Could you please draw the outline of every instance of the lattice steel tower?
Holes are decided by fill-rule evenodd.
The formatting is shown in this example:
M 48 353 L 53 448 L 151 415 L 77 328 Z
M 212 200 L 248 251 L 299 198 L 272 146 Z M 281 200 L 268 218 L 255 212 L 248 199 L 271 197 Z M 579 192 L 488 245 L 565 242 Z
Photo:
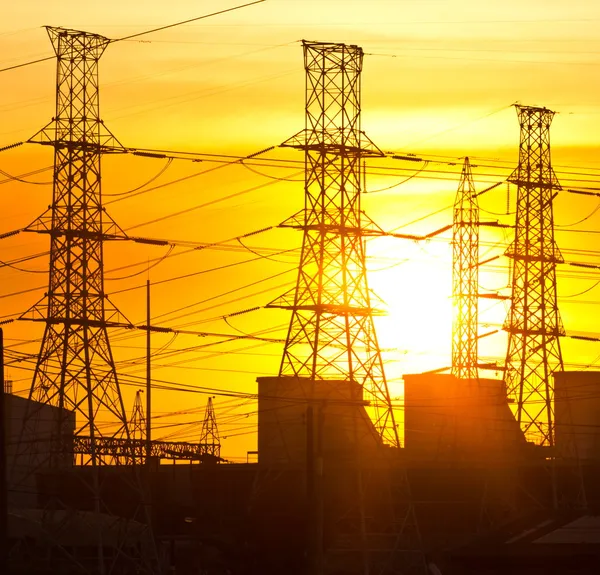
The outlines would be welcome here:
M 146 426 L 146 417 L 143 409 L 142 394 L 142 390 L 138 390 L 136 393 L 132 412 L 129 423 L 129 429 L 130 437 L 133 442 L 136 459 L 137 462 L 143 462 L 145 454 Z
M 206 408 L 199 443 L 203 448 L 204 452 L 217 458 L 220 458 L 220 438 L 215 414 L 212 397 L 209 397 Z
M 550 125 L 555 112 L 543 108 L 516 105 L 520 128 L 519 165 L 508 180 L 518 186 L 515 239 L 505 254 L 512 259 L 512 304 L 504 328 L 509 334 L 505 380 L 507 392 L 516 402 L 518 421 L 525 433 L 539 444 L 552 446 L 554 442 L 553 389 L 552 373 L 564 369 L 559 339 L 564 333 L 557 304 L 556 265 L 564 261 L 554 239 L 553 200 L 557 190 L 561 189 L 551 165 L 550 144 Z
M 96 524 L 101 525 L 100 513 L 104 518 L 104 528 L 95 529 L 95 554 L 88 557 L 97 564 L 89 569 L 102 575 L 119 570 L 126 572 L 149 573 L 158 571 L 158 560 L 136 465 L 118 474 L 131 505 L 126 513 L 137 520 L 118 516 L 122 510 L 113 499 L 114 491 L 103 489 L 104 466 L 119 462 L 118 455 L 103 448 L 102 439 L 131 439 L 105 323 L 118 313 L 109 306 L 104 289 L 103 264 L 103 240 L 119 231 L 102 210 L 100 153 L 122 147 L 104 126 L 99 114 L 98 62 L 110 40 L 101 36 L 80 31 L 47 27 L 48 33 L 57 57 L 56 111 L 51 123 L 29 140 L 54 147 L 53 199 L 49 210 L 26 229 L 51 236 L 48 297 L 35 305 L 21 319 L 45 322 L 45 330 L 29 396 L 35 403 L 30 403 L 24 419 L 22 437 L 30 437 L 40 433 L 48 434 L 48 448 L 43 454 L 33 453 L 21 441 L 19 447 L 38 468 L 52 468 L 59 475 L 74 464 L 73 434 L 88 442 L 89 448 L 81 458 L 81 464 L 88 468 L 60 476 L 67 481 L 77 482 L 77 499 L 69 488 L 60 488 L 44 494 L 49 500 L 43 504 L 51 509 L 67 509 L 66 517 L 74 516 L 72 508 L 85 509 L 97 516 Z M 40 426 L 41 408 L 44 404 L 59 407 L 53 433 Z M 136 463 L 132 442 L 127 441 L 124 461 Z M 45 514 L 41 525 L 48 533 L 57 527 Z M 63 558 L 76 562 L 69 550 L 62 547 Z M 110 544 L 104 531 L 116 534 Z
M 479 208 L 474 186 L 469 158 L 465 157 L 454 207 L 453 228 L 453 294 L 454 302 L 452 352 L 452 374 L 461 379 L 478 379 L 478 293 L 479 227 Z
M 305 209 L 282 225 L 303 231 L 303 245 L 296 288 L 270 305 L 293 311 L 280 368 L 280 376 L 294 376 L 317 380 L 340 380 L 357 382 L 374 407 L 375 425 L 381 437 L 398 446 L 398 436 L 374 326 L 366 271 L 361 203 L 362 158 L 383 155 L 361 131 L 360 114 L 361 76 L 363 52 L 360 47 L 341 44 L 303 41 L 306 76 L 305 129 L 282 145 L 303 150 L 305 154 Z
M 114 147 L 115 139 L 104 126 L 99 114 L 98 62 L 110 40 L 101 36 L 84 32 L 59 28 L 47 28 L 57 59 L 57 88 L 56 111 L 53 122 L 38 134 L 38 141 L 54 146 L 54 178 L 52 206 L 49 211 L 35 222 L 34 228 L 51 236 L 49 284 L 46 306 L 40 303 L 30 311 L 31 319 L 45 322 L 46 326 L 29 397 L 36 401 L 61 407 L 61 412 L 74 411 L 76 422 L 75 435 L 90 436 L 92 447 L 88 458 L 82 464 L 101 465 L 112 461 L 94 448 L 94 442 L 101 437 L 129 438 L 128 425 L 105 323 L 115 312 L 109 308 L 104 290 L 103 263 L 103 239 L 114 224 L 106 224 L 102 205 L 100 156 L 104 146 Z M 98 423 L 109 420 L 115 425 L 109 432 Z M 70 430 L 60 429 L 60 435 L 67 434 Z

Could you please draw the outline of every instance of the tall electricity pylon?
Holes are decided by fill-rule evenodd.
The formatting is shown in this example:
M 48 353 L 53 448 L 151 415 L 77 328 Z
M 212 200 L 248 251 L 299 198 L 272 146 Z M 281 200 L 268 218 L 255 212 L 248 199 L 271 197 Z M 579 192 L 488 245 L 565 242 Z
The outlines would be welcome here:
M 101 36 L 84 32 L 59 28 L 47 28 L 57 57 L 57 87 L 56 112 L 52 123 L 38 134 L 39 141 L 54 146 L 54 176 L 52 208 L 33 224 L 39 231 L 48 233 L 51 239 L 49 285 L 46 304 L 41 302 L 29 311 L 31 318 L 45 322 L 46 326 L 29 397 L 42 403 L 61 406 L 61 412 L 74 411 L 76 423 L 75 434 L 90 437 L 92 445 L 97 438 L 108 437 L 129 438 L 128 424 L 105 323 L 117 313 L 109 307 L 104 289 L 103 262 L 103 240 L 114 224 L 105 222 L 101 192 L 101 153 L 104 146 L 114 147 L 115 139 L 104 126 L 99 114 L 98 62 L 110 40 Z M 111 463 L 111 459 L 92 447 L 90 455 L 83 464 L 99 465 Z M 109 420 L 115 425 L 109 433 L 98 423 Z M 66 435 L 73 431 L 61 428 L 60 435 Z
M 383 155 L 361 131 L 360 81 L 363 55 L 361 47 L 340 44 L 303 41 L 306 83 L 305 129 L 282 145 L 305 151 L 305 209 L 281 226 L 303 230 L 303 245 L 296 288 L 269 305 L 291 310 L 292 315 L 280 369 L 280 376 L 294 376 L 317 380 L 340 380 L 357 382 L 363 390 L 364 398 L 373 404 L 376 428 L 382 438 L 398 446 L 398 435 L 379 348 L 373 323 L 373 313 L 367 280 L 361 207 L 362 160 L 366 157 Z
M 381 233 L 361 211 L 361 189 L 364 172 L 364 158 L 385 155 L 367 137 L 361 129 L 361 79 L 363 52 L 359 46 L 303 41 L 304 62 L 306 74 L 305 129 L 282 145 L 304 151 L 305 160 L 305 208 L 280 226 L 303 231 L 303 243 L 296 287 L 269 305 L 290 310 L 292 314 L 279 372 L 280 378 L 301 378 L 314 382 L 348 382 L 351 399 L 359 405 L 369 402 L 376 430 L 381 442 L 399 446 L 398 434 L 373 320 L 375 313 L 371 303 L 365 258 L 365 237 Z M 355 479 L 356 490 L 348 503 L 350 508 L 341 519 L 340 534 L 347 528 L 352 550 L 360 552 L 361 561 L 353 565 L 364 574 L 372 572 L 391 573 L 396 565 L 422 574 L 424 565 L 406 469 L 394 450 L 382 450 L 378 457 L 374 452 L 363 452 L 359 444 L 358 416 L 354 416 L 353 460 L 345 473 L 348 481 Z M 375 532 L 382 533 L 383 520 L 374 509 L 369 508 L 366 476 L 386 459 L 389 466 L 386 487 L 379 486 L 389 495 L 385 508 L 389 516 L 384 530 L 395 537 L 390 547 L 374 552 L 369 536 Z
M 553 384 L 552 372 L 564 369 L 559 338 L 565 333 L 561 321 L 557 302 L 556 265 L 564 261 L 554 239 L 553 200 L 560 185 L 551 166 L 550 141 L 550 125 L 555 112 L 545 108 L 516 105 L 520 128 L 519 165 L 508 180 L 518 186 L 515 239 L 505 254 L 512 259 L 512 303 L 504 328 L 509 333 L 505 378 L 507 392 L 516 402 L 518 422 L 528 437 L 541 445 L 554 445 Z
M 203 448 L 203 452 L 220 459 L 220 439 L 212 398 L 213 397 L 209 397 L 207 404 L 199 442 Z
M 54 174 L 52 206 L 28 228 L 49 235 L 51 240 L 48 298 L 34 306 L 26 315 L 28 319 L 45 322 L 45 330 L 29 396 L 30 400 L 58 407 L 59 418 L 44 462 L 37 453 L 37 467 L 57 469 L 73 458 L 73 435 L 89 438 L 90 448 L 80 463 L 88 468 L 77 475 L 89 496 L 81 503 L 96 514 L 104 514 L 117 524 L 114 529 L 117 535 L 110 557 L 106 556 L 104 536 L 99 528 L 96 540 L 97 573 L 103 574 L 117 565 L 122 569 L 145 573 L 157 570 L 156 551 L 149 530 L 139 529 L 133 534 L 130 521 L 118 517 L 103 490 L 101 468 L 119 460 L 98 445 L 100 440 L 108 438 L 131 439 L 105 323 L 118 313 L 109 305 L 104 289 L 103 262 L 103 241 L 117 226 L 104 214 L 101 191 L 101 152 L 119 148 L 120 144 L 104 126 L 99 113 L 98 63 L 110 40 L 101 36 L 80 31 L 48 27 L 48 33 L 57 57 L 56 109 L 53 121 L 30 140 L 54 147 Z M 121 473 L 134 497 L 139 496 L 139 510 L 143 510 L 143 495 L 136 469 Z M 41 409 L 29 408 L 22 427 L 35 435 Z M 70 492 L 56 495 L 68 509 Z M 133 447 L 129 441 L 130 455 L 125 460 L 136 462 Z M 149 522 L 147 513 L 142 522 Z
M 478 293 L 479 237 L 479 208 L 474 186 L 469 158 L 465 157 L 464 164 L 454 206 L 453 231 L 453 291 L 454 305 L 452 351 L 452 374 L 461 379 L 478 379 Z

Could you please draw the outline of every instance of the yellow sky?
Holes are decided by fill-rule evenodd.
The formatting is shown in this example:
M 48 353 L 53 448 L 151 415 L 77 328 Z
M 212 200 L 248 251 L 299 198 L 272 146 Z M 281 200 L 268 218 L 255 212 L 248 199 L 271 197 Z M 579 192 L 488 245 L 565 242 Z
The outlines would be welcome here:
M 590 1 L 530 0 L 495 2 L 347 0 L 269 0 L 263 4 L 201 22 L 109 46 L 100 63 L 102 118 L 124 145 L 245 155 L 283 141 L 303 127 L 304 77 L 300 39 L 353 43 L 364 47 L 363 128 L 382 149 L 457 157 L 466 155 L 516 162 L 519 127 L 511 103 L 542 105 L 558 111 L 552 127 L 553 161 L 558 166 L 600 167 L 599 143 L 600 123 L 600 5 Z M 401 395 L 400 374 L 449 365 L 451 252 L 447 239 L 424 244 L 387 240 L 369 241 L 371 284 L 388 306 L 390 315 L 377 321 L 394 397 Z M 263 184 L 271 185 L 160 223 L 135 228 L 135 234 L 199 242 L 214 242 L 278 223 L 302 207 L 302 181 L 278 182 L 235 166 L 107 206 L 108 212 L 125 228 Z M 115 38 L 231 6 L 235 2 L 124 0 L 93 4 L 73 1 L 24 0 L 4 6 L 0 34 L 0 68 L 53 54 L 43 25 L 73 27 Z M 174 326 L 203 320 L 267 303 L 293 283 L 297 252 L 155 286 L 153 290 L 153 316 L 207 300 L 186 311 L 204 310 L 185 319 L 182 312 L 156 320 Z M 253 346 L 252 342 L 236 342 L 156 360 L 155 376 L 164 380 L 254 393 L 256 375 L 277 373 L 282 345 Z M 29 138 L 53 116 L 55 70 L 52 61 L 0 74 L 0 146 Z M 415 180 L 364 198 L 364 207 L 386 230 L 411 222 L 452 203 L 459 175 L 443 180 Z M 596 291 L 568 298 L 593 286 L 597 275 L 561 267 L 559 283 L 562 317 L 568 330 L 596 332 Z M 5 231 L 28 224 L 50 203 L 51 187 L 7 183 L 0 198 L 0 230 Z M 253 414 L 254 404 L 220 397 L 215 400 L 227 457 L 241 457 L 255 445 Z M 164 161 L 110 156 L 103 164 L 105 202 L 147 181 L 162 169 Z M 146 274 L 115 280 L 144 268 L 111 269 L 166 254 L 165 248 L 121 245 L 106 246 L 106 289 L 110 294 L 144 284 Z M 238 245 L 239 251 L 210 250 L 169 258 L 151 271 L 152 282 L 255 257 Z M 231 326 L 220 320 L 194 324 L 191 328 L 230 334 L 235 329 L 248 332 L 280 326 L 272 335 L 283 338 L 289 315 L 283 311 L 265 310 L 231 319 Z M 16 174 L 51 165 L 51 149 L 24 147 L 0 154 L 0 169 Z M 3 268 L 0 295 L 45 285 L 47 262 L 43 258 L 22 264 L 34 274 Z M 556 199 L 555 222 L 568 225 L 586 217 L 597 205 L 597 199 L 562 194 Z M 46 237 L 20 235 L 2 242 L 0 261 L 47 250 Z M 156 414 L 204 407 L 206 395 L 156 392 Z M 248 245 L 271 249 L 299 247 L 301 234 L 280 229 L 247 240 Z M 131 321 L 144 321 L 143 292 L 139 289 L 115 294 L 113 300 Z M 600 353 L 600 344 L 563 341 L 566 362 L 591 363 Z M 143 338 L 114 333 L 114 354 L 118 362 L 143 355 Z M 507 261 L 503 258 L 482 272 L 481 287 L 507 292 Z M 25 310 L 43 296 L 43 290 L 0 299 L 0 315 Z M 597 235 L 560 231 L 556 238 L 565 250 L 593 249 Z M 498 329 L 506 311 L 504 303 L 482 303 L 482 332 Z M 41 327 L 14 323 L 5 329 L 9 343 L 41 337 Z M 163 183 L 214 165 L 174 162 L 156 183 Z M 404 229 L 419 234 L 448 224 L 452 213 L 447 210 Z M 482 232 L 482 253 L 499 254 L 510 237 L 489 230 Z M 484 210 L 506 213 L 506 190 L 503 186 L 480 199 Z M 503 357 L 506 337 L 500 333 L 480 342 L 483 357 Z M 180 439 L 197 438 L 198 427 L 174 426 L 157 432 L 158 436 L 177 432 Z M 371 176 L 366 189 L 374 191 L 403 180 L 399 177 Z M 180 335 L 167 350 L 178 350 L 208 342 Z M 28 387 L 31 373 L 14 369 L 10 371 L 18 390 Z M 212 297 L 279 273 L 283 274 L 223 298 Z M 598 214 L 571 229 L 600 230 Z M 162 418 L 165 424 L 195 421 L 193 414 Z M 568 253 L 569 260 L 596 262 L 598 255 Z M 123 374 L 143 375 L 144 366 L 121 365 Z M 301 159 L 301 153 L 275 150 L 272 156 Z M 131 407 L 136 386 L 125 386 L 125 403 Z M 169 342 L 169 336 L 154 336 L 156 350 Z M 16 348 L 34 353 L 40 344 L 35 342 Z M 480 177 L 476 187 L 483 189 L 490 178 Z M 32 179 L 48 181 L 48 171 Z M 267 175 L 285 175 L 271 167 Z M 159 368 L 183 360 L 183 365 Z

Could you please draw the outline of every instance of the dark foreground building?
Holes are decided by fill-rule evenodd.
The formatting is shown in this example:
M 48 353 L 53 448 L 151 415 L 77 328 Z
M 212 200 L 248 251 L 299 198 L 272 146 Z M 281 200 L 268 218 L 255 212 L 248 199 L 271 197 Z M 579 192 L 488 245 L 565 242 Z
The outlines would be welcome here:
M 174 573 L 186 575 L 253 575 L 321 573 L 329 575 L 363 574 L 367 563 L 371 573 L 402 573 L 485 574 L 590 573 L 598 569 L 597 517 L 600 500 L 600 458 L 589 435 L 571 435 L 578 427 L 564 418 L 564 393 L 583 388 L 578 374 L 566 374 L 567 384 L 557 383 L 557 446 L 560 458 L 527 442 L 516 424 L 500 382 L 489 380 L 467 383 L 445 375 L 406 375 L 405 443 L 400 449 L 382 446 L 371 422 L 369 408 L 347 382 L 312 382 L 279 378 L 259 378 L 259 462 L 250 464 L 207 463 L 154 465 L 144 476 L 150 493 L 152 523 L 164 565 Z M 91 504 L 76 486 L 89 470 L 76 466 L 51 473 L 40 471 L 36 476 L 36 509 L 47 508 L 56 493 L 74 512 L 68 522 L 56 515 L 61 526 L 54 542 L 40 540 L 35 531 L 38 510 L 26 508 L 11 510 L 11 541 L 15 565 L 28 565 L 18 573 L 47 574 L 49 562 L 32 561 L 32 548 L 37 557 L 56 558 L 56 544 L 66 546 L 72 553 L 84 558 L 90 529 L 105 529 L 108 554 L 112 529 L 135 516 L 127 478 L 132 468 L 121 465 L 102 469 L 103 498 L 112 512 L 112 528 L 103 516 L 91 514 Z M 571 410 L 591 430 L 600 427 L 590 406 L 592 391 L 582 405 Z M 595 391 L 598 379 L 588 375 L 583 389 Z M 573 447 L 587 456 L 572 459 Z M 60 573 L 78 573 L 64 568 Z

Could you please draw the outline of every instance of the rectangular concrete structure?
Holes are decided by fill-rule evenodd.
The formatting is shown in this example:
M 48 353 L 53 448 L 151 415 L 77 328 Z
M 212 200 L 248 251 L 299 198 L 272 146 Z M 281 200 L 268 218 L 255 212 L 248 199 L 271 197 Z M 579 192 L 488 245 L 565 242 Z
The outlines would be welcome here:
M 16 395 L 6 394 L 4 416 L 6 435 L 6 444 L 8 475 L 8 499 L 10 507 L 31 508 L 37 506 L 37 487 L 35 474 L 43 469 L 39 467 L 48 460 L 48 453 L 51 447 L 51 438 L 55 436 L 57 431 L 60 411 L 58 407 L 37 403 Z M 36 419 L 35 434 L 28 433 L 22 434 L 23 422 L 28 410 Z M 73 453 L 65 453 L 60 458 L 60 467 L 69 467 L 73 465 Z M 69 421 L 69 427 L 74 433 L 75 425 L 75 416 L 70 412 Z M 67 437 L 65 446 L 69 441 Z
M 258 437 L 259 464 L 271 467 L 276 466 L 305 467 L 307 454 L 307 407 L 313 405 L 315 442 L 317 441 L 319 416 L 322 421 L 321 441 L 324 459 L 331 461 L 354 460 L 358 449 L 363 456 L 372 455 L 383 444 L 367 412 L 368 403 L 363 400 L 362 390 L 358 383 L 349 381 L 317 380 L 285 376 L 281 377 L 257 377 L 259 394 Z
M 563 371 L 554 373 L 555 387 L 554 391 L 555 407 L 555 440 L 558 457 L 575 458 L 583 460 L 600 460 L 600 371 Z
M 437 459 L 470 460 L 496 458 L 509 455 L 527 444 L 508 404 L 502 381 L 490 379 L 462 380 L 453 375 L 424 373 L 404 375 L 405 391 L 405 447 L 408 456 L 433 460 Z

